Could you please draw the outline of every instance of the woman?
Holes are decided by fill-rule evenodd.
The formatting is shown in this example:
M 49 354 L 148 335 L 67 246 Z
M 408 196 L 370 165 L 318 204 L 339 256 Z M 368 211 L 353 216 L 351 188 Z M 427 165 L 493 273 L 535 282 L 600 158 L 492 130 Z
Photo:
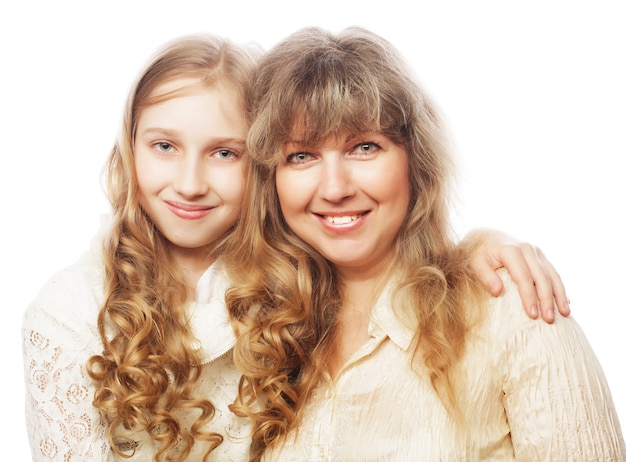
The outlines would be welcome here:
M 521 314 L 521 300 L 507 272 L 499 271 L 506 287 L 498 299 L 489 299 L 470 268 L 468 248 L 455 246 L 449 222 L 448 203 L 452 165 L 439 115 L 391 44 L 364 29 L 351 28 L 335 36 L 318 29 L 305 29 L 285 39 L 263 57 L 254 82 L 248 146 L 252 164 L 242 217 L 224 254 L 233 288 L 226 297 L 236 322 L 235 364 L 244 373 L 238 401 L 231 409 L 253 419 L 253 460 L 378 460 L 625 460 L 626 449 L 605 377 L 592 350 L 573 319 L 558 317 L 553 325 L 533 322 Z M 254 243 L 249 249 L 230 245 L 242 241 Z

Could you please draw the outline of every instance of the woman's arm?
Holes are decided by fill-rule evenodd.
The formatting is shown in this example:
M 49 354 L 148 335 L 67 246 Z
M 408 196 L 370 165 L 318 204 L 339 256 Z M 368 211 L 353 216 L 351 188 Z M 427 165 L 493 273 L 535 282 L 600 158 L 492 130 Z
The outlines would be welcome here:
M 495 369 L 500 373 L 498 382 L 502 382 L 502 397 L 516 457 L 521 460 L 566 460 L 574 462 L 597 461 L 626 461 L 626 447 L 612 396 L 601 366 L 584 333 L 572 317 L 565 318 L 558 315 L 553 324 L 532 322 L 520 315 L 521 302 L 513 283 L 500 271 L 505 283 L 503 294 L 489 312 L 497 316 L 492 328 L 494 341 L 493 350 L 496 354 Z
M 528 243 L 522 242 L 500 231 L 480 227 L 469 232 L 459 244 L 468 248 L 471 252 L 471 266 L 487 290 L 494 296 L 500 295 L 503 288 L 502 282 L 495 270 L 505 267 L 517 285 L 525 311 L 532 319 L 537 318 L 540 312 L 543 319 L 549 323 L 554 322 L 554 312 L 555 302 L 560 314 L 567 317 L 570 312 L 569 303 L 563 283 L 558 273 L 539 248 Z

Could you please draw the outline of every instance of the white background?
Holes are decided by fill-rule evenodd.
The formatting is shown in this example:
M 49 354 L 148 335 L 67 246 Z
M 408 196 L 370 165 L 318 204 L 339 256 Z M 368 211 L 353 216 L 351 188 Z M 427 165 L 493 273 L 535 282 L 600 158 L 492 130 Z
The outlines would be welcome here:
M 0 93 L 0 166 L 2 273 L 0 279 L 4 318 L 0 324 L 4 349 L 2 433 L 19 460 L 29 460 L 23 413 L 23 378 L 19 329 L 23 310 L 52 272 L 74 261 L 87 246 L 107 206 L 100 184 L 100 171 L 117 133 L 126 94 L 133 79 L 153 51 L 164 42 L 181 34 L 210 31 L 242 42 L 257 41 L 266 49 L 289 33 L 305 25 L 318 25 L 336 31 L 350 25 L 363 25 L 389 39 L 404 53 L 448 120 L 463 167 L 461 231 L 474 226 L 493 226 L 542 247 L 565 281 L 575 319 L 581 324 L 604 367 L 622 423 L 626 427 L 626 382 L 622 370 L 625 349 L 625 262 L 626 135 L 626 18 L 621 1 L 395 1 L 317 1 L 305 2 L 175 1 L 128 1 L 101 2 L 3 2 L 0 8 Z

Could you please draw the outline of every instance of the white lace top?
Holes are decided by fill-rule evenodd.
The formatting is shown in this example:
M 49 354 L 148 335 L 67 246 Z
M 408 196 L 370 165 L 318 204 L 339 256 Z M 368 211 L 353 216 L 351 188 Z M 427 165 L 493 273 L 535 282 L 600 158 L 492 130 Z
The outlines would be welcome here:
M 26 420 L 33 461 L 93 462 L 121 460 L 109 447 L 105 423 L 92 404 L 94 389 L 85 370 L 86 361 L 91 355 L 101 353 L 102 349 L 96 323 L 103 294 L 103 266 L 99 239 L 95 239 L 90 251 L 86 253 L 73 265 L 58 272 L 46 284 L 24 314 L 22 331 L 26 392 Z M 214 265 L 204 273 L 198 285 L 196 302 L 191 305 L 193 326 L 205 363 L 200 389 L 208 396 L 216 407 L 216 414 L 211 423 L 211 430 L 224 434 L 225 440 L 212 454 L 210 461 L 242 461 L 248 459 L 249 429 L 248 422 L 235 416 L 226 408 L 235 398 L 240 375 L 233 364 L 231 350 L 235 340 L 229 321 L 223 298 L 228 285 L 218 265 Z M 145 432 L 133 435 L 137 455 L 129 460 L 150 461 L 157 447 Z M 196 456 L 203 446 L 197 443 L 189 460 L 201 460 Z
M 297 432 L 292 432 L 284 447 L 266 452 L 264 461 L 406 462 L 457 461 L 487 461 L 626 462 L 626 448 L 612 399 L 600 365 L 583 333 L 572 318 L 557 318 L 554 325 L 528 318 L 522 308 L 517 289 L 506 273 L 499 272 L 506 284 L 504 295 L 490 300 L 483 320 L 471 333 L 467 351 L 452 382 L 458 386 L 457 399 L 466 421 L 466 434 L 450 417 L 431 387 L 427 372 L 422 368 L 411 370 L 409 347 L 412 333 L 394 313 L 387 292 L 375 305 L 370 324 L 370 340 L 353 355 L 334 379 L 319 386 L 313 399 L 304 408 L 302 422 Z

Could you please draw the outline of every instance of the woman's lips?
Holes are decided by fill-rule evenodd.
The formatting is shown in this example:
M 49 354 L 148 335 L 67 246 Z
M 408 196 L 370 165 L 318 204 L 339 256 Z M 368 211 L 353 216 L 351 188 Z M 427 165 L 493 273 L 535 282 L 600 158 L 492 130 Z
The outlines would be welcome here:
M 322 213 L 316 213 L 315 215 L 325 229 L 335 233 L 339 233 L 342 234 L 351 232 L 360 227 L 365 221 L 369 212 L 368 210 L 364 212 L 353 212 L 328 214 Z

